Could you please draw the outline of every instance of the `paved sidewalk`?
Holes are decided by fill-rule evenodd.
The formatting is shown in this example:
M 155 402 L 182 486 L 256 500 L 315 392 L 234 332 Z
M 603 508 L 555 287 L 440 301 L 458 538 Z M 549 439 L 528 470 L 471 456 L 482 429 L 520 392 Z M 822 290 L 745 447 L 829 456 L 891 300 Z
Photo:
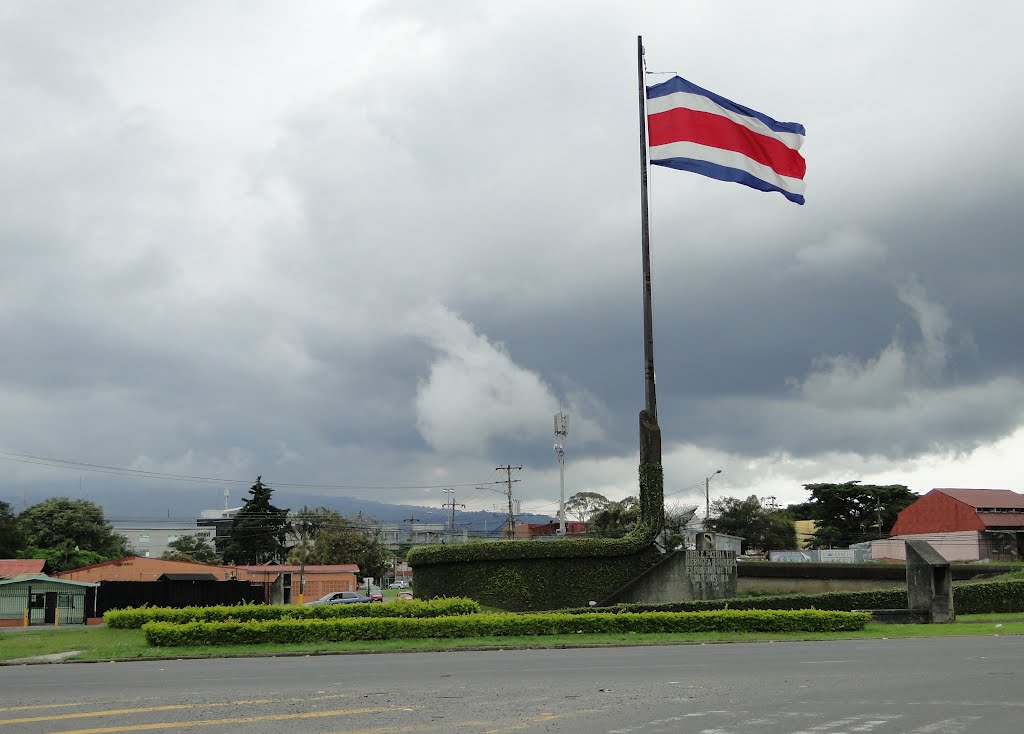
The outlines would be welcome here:
M 81 651 L 75 650 L 52 654 L 29 657 L 0 662 L 0 665 L 34 664 L 47 663 L 60 663 L 79 654 Z

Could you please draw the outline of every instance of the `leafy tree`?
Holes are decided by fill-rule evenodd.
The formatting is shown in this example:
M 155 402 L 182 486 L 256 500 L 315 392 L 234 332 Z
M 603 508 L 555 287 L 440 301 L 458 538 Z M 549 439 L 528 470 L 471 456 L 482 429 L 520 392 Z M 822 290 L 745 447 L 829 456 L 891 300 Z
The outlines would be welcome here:
M 567 515 L 574 517 L 581 522 L 588 522 L 594 514 L 603 510 L 610 504 L 609 500 L 601 494 L 590 491 L 582 491 L 574 494 L 566 500 L 564 507 Z
M 750 549 L 766 552 L 772 550 L 796 548 L 796 530 L 792 519 L 785 512 L 765 509 L 758 498 L 752 495 L 745 500 L 729 497 L 717 500 L 712 505 L 713 516 L 707 523 L 708 528 L 713 531 L 742 537 L 743 541 L 741 548 L 743 552 Z
M 224 540 L 223 557 L 225 562 L 243 565 L 278 561 L 285 557 L 285 543 L 290 527 L 287 509 L 283 510 L 271 504 L 273 490 L 258 477 L 255 484 L 250 487 L 250 496 L 234 519 Z
M 196 535 L 185 535 L 167 544 L 169 549 L 162 554 L 161 558 L 165 560 L 171 560 L 210 564 L 218 562 L 216 550 L 204 537 Z
M 19 552 L 18 557 L 25 559 L 42 559 L 46 561 L 46 565 L 52 573 L 56 573 L 67 570 L 79 568 L 109 560 L 109 557 L 92 551 L 82 550 L 69 543 L 57 548 L 40 548 L 30 546 Z M 123 557 L 123 553 L 113 557 Z
M 622 537 L 631 530 L 639 518 L 640 508 L 637 499 L 631 496 L 617 502 L 610 502 L 602 509 L 594 513 L 590 518 L 588 526 L 588 533 L 602 537 L 610 537 L 615 538 Z
M 810 542 L 811 548 L 847 547 L 852 544 L 882 537 L 895 523 L 898 513 L 919 498 L 904 485 L 862 485 L 855 480 L 839 484 L 825 483 L 808 484 L 803 487 L 810 492 L 810 501 L 801 506 L 808 518 L 816 521 L 817 529 Z
M 814 512 L 813 503 L 809 502 L 797 503 L 787 505 L 783 510 L 795 520 L 814 520 Z
M 25 547 L 25 540 L 18 526 L 14 512 L 9 503 L 0 501 L 0 558 L 15 558 L 20 551 Z
M 380 579 L 391 567 L 391 554 L 382 541 L 379 524 L 359 514 L 351 518 L 345 518 L 335 511 L 324 507 L 311 510 L 304 507 L 295 517 L 294 523 L 302 539 L 292 548 L 288 558 L 289 562 L 294 564 L 302 562 L 318 565 L 357 564 L 362 575 Z
M 101 507 L 86 499 L 50 498 L 28 508 L 17 516 L 17 524 L 28 546 L 22 553 L 23 557 L 45 557 L 40 555 L 27 555 L 33 553 L 56 551 L 61 562 L 49 564 L 54 571 L 77 567 L 71 562 L 76 552 L 94 553 L 98 559 L 84 564 L 122 557 L 130 554 L 126 537 L 114 532 Z

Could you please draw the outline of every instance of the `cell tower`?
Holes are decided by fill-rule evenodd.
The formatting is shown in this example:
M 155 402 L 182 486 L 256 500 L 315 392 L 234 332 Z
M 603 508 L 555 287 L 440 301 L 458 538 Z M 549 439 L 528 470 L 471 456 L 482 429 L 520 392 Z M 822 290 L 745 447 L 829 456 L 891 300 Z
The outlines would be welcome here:
M 559 536 L 564 536 L 566 532 L 565 519 L 564 463 L 564 448 L 563 441 L 567 435 L 569 416 L 560 412 L 554 416 L 554 432 L 556 439 L 554 449 L 558 457 L 560 468 L 560 493 L 559 516 L 559 527 L 557 532 Z

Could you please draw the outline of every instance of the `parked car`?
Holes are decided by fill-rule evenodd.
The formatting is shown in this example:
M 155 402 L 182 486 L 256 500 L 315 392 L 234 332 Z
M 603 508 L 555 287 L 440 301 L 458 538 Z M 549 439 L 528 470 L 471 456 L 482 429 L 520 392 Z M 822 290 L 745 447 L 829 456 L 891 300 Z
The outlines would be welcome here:
M 409 589 L 409 584 L 404 581 L 396 581 L 389 584 L 389 589 Z
M 332 592 L 317 600 L 305 603 L 304 606 L 314 606 L 330 604 L 370 603 L 371 597 L 352 591 L 342 591 L 340 592 Z
M 395 600 L 411 600 L 414 598 L 412 592 L 406 592 L 401 592 L 395 596 Z
M 371 602 L 383 602 L 383 595 L 382 590 L 378 587 L 371 587 L 368 595 Z

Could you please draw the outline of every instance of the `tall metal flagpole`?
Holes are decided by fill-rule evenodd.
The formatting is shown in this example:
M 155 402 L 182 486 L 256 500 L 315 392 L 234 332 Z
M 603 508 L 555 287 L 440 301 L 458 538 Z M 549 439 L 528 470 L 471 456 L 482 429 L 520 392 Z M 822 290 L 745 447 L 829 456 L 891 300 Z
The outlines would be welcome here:
M 638 36 L 638 81 L 640 136 L 640 164 L 642 237 L 643 297 L 645 376 L 645 408 L 640 417 L 640 464 L 661 464 L 661 450 L 660 431 L 658 427 L 655 381 L 650 250 L 650 234 L 648 204 L 648 167 L 646 101 L 643 37 Z

